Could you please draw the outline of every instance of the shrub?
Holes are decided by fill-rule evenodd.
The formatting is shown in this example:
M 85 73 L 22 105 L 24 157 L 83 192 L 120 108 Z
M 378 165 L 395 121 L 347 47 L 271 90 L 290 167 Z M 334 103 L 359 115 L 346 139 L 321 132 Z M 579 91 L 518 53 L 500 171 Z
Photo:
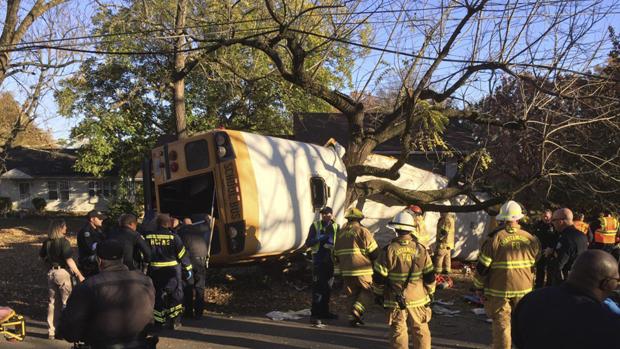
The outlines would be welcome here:
M 38 213 L 42 213 L 44 211 L 47 204 L 46 200 L 44 198 L 40 197 L 36 197 L 31 200 L 33 206 Z
M 8 197 L 0 197 L 0 213 L 1 215 L 5 215 L 12 210 L 12 202 L 10 198 Z

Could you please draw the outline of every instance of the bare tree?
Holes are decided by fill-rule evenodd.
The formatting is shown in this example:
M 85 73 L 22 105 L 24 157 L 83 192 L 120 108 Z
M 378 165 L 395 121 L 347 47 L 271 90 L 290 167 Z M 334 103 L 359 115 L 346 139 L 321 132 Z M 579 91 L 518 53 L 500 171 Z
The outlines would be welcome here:
M 12 126 L 3 139 L 0 151 L 0 172 L 6 171 L 5 160 L 8 152 L 12 147 L 19 134 L 25 131 L 29 126 L 33 124 L 39 115 L 38 111 L 41 101 L 47 93 L 52 90 L 57 79 L 67 73 L 66 68 L 79 61 L 79 57 L 74 53 L 47 48 L 39 48 L 39 44 L 49 42 L 70 36 L 79 34 L 82 29 L 80 24 L 75 21 L 75 9 L 71 9 L 66 5 L 66 1 L 57 0 L 47 1 L 35 1 L 31 8 L 24 10 L 21 1 L 9 0 L 6 7 L 5 18 L 0 39 L 0 89 L 9 90 L 21 98 L 21 109 Z M 71 44 L 69 40 L 66 45 Z
M 348 170 L 348 202 L 378 192 L 390 193 L 404 203 L 419 203 L 438 210 L 452 209 L 427 205 L 437 200 L 462 195 L 471 195 L 479 189 L 473 180 L 460 176 L 444 189 L 432 192 L 414 191 L 405 192 L 379 179 L 358 183 L 358 177 L 367 175 L 396 180 L 411 151 L 436 147 L 442 143 L 440 136 L 447 119 L 453 118 L 504 129 L 523 130 L 530 116 L 528 112 L 510 120 L 503 120 L 475 108 L 475 102 L 490 91 L 503 77 L 510 76 L 530 86 L 543 96 L 560 96 L 565 92 L 562 85 L 540 83 L 539 77 L 552 79 L 569 72 L 581 76 L 602 53 L 601 47 L 604 37 L 595 37 L 594 31 L 617 6 L 601 1 L 573 1 L 551 2 L 542 1 L 494 3 L 483 0 L 456 2 L 381 2 L 368 9 L 359 2 L 316 2 L 297 7 L 286 1 L 265 0 L 264 6 L 277 31 L 260 37 L 241 40 L 242 44 L 261 51 L 270 58 L 281 77 L 312 95 L 322 99 L 346 116 L 349 126 L 350 142 L 344 159 Z M 357 95 L 363 95 L 367 87 L 373 88 L 378 78 L 384 79 L 388 76 L 400 80 L 399 88 L 395 91 L 394 105 L 369 127 L 365 120 L 366 107 L 363 101 L 314 80 L 312 74 L 316 66 L 308 65 L 308 58 L 318 52 L 329 56 L 329 50 L 321 50 L 335 43 L 342 43 L 359 47 L 375 49 L 389 55 L 395 64 L 377 64 L 362 84 L 363 88 Z M 399 137 L 402 147 L 398 160 L 389 169 L 366 166 L 365 161 L 376 146 L 395 137 Z M 330 33 L 317 33 L 310 29 L 297 26 L 297 21 L 304 16 L 327 17 L 332 25 L 322 22 L 323 28 L 329 28 Z M 362 23 L 372 23 L 374 28 L 387 28 L 383 35 L 375 35 L 375 42 L 362 43 L 358 31 Z M 514 196 L 515 192 L 495 189 L 496 198 L 471 206 L 471 211 L 499 203 L 503 198 Z M 319 44 L 309 44 L 311 38 L 322 38 Z M 479 157 L 474 156 L 470 161 L 479 162 Z

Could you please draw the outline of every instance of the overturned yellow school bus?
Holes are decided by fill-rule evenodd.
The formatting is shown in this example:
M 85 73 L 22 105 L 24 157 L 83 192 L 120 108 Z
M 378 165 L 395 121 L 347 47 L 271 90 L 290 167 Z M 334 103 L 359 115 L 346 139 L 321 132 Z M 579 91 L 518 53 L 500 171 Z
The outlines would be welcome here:
M 346 169 L 341 159 L 342 153 L 337 144 L 324 147 L 311 144 L 231 130 L 216 130 L 164 144 L 152 150 L 149 168 L 153 181 L 157 211 L 180 217 L 188 217 L 198 214 L 212 213 L 215 225 L 211 239 L 211 264 L 222 265 L 254 261 L 285 255 L 303 246 L 309 226 L 317 216 L 317 210 L 326 205 L 333 207 L 335 220 L 342 221 L 346 188 Z

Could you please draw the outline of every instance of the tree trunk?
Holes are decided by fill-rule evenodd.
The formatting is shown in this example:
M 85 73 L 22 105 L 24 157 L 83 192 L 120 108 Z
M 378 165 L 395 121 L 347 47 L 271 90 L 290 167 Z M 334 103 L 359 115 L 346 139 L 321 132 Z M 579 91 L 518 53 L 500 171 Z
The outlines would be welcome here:
M 186 15 L 186 0 L 178 0 L 175 28 L 176 34 L 178 37 L 175 46 L 175 72 L 173 75 L 173 89 L 174 107 L 177 135 L 179 139 L 187 137 L 186 112 L 185 105 L 185 74 L 182 73 L 186 63 L 186 53 L 182 51 L 186 42 L 184 34 L 184 30 Z

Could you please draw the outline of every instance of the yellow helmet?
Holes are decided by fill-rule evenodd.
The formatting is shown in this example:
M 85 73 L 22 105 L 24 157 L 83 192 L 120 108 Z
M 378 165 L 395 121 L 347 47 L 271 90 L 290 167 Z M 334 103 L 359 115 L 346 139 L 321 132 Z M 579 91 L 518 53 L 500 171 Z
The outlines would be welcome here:
M 359 220 L 365 218 L 361 210 L 358 209 L 354 207 L 355 208 L 350 208 L 350 209 L 346 211 L 345 216 L 346 219 Z
M 517 221 L 524 217 L 522 210 L 522 208 L 520 204 L 514 201 L 510 200 L 505 203 L 501 206 L 499 214 L 496 216 L 496 220 L 503 221 Z

